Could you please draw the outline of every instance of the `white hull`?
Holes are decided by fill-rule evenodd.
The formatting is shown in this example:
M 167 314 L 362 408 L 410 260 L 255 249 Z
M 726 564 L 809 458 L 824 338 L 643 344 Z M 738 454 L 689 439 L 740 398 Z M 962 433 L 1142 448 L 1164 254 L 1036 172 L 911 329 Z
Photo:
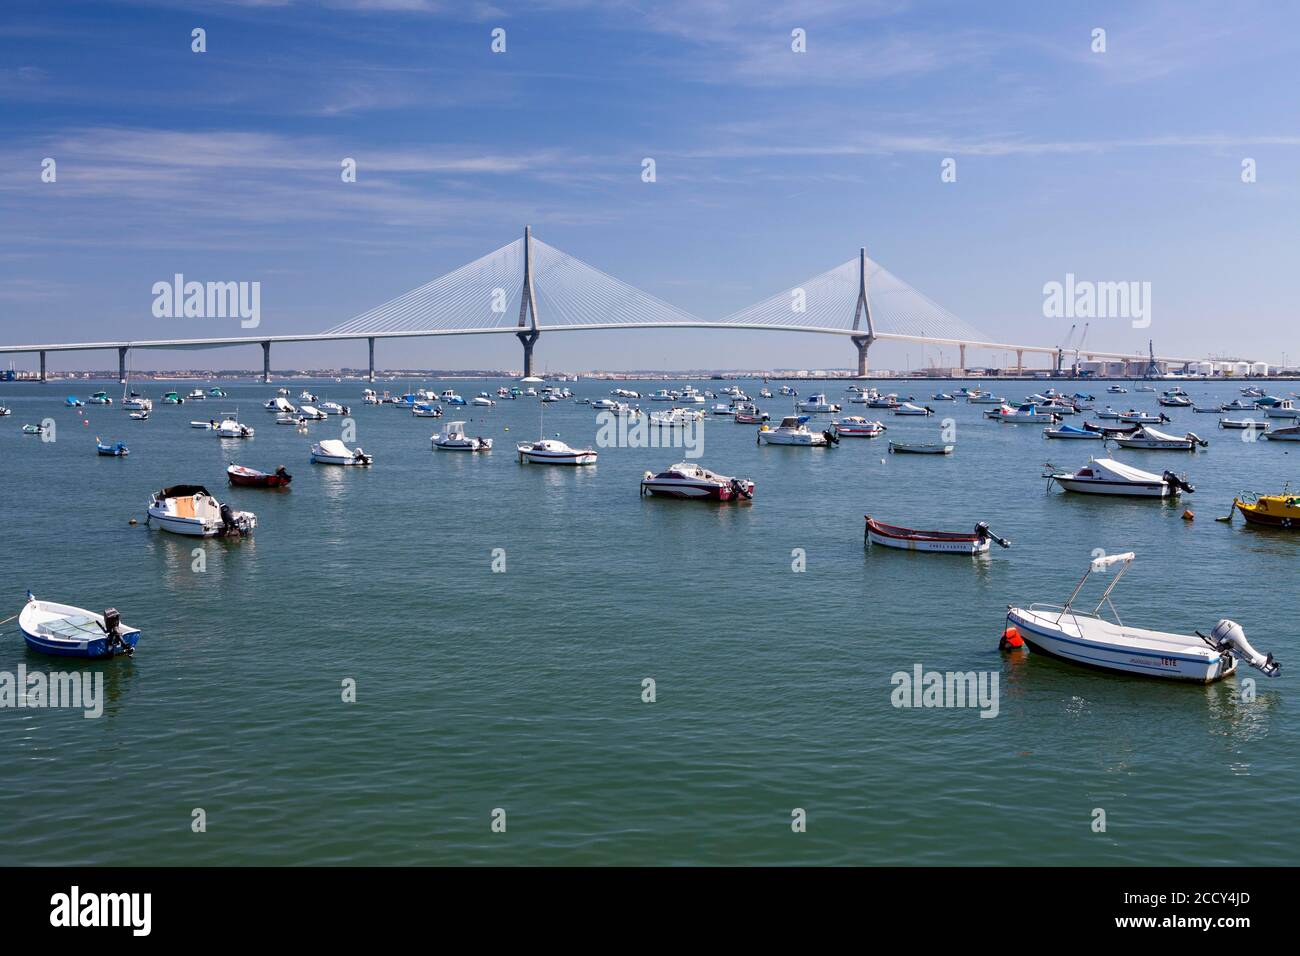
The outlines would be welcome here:
M 1066 491 L 1089 494 L 1131 497 L 1167 497 L 1170 493 L 1169 485 L 1162 483 L 1113 482 L 1065 477 L 1058 476 L 1054 480 Z
M 990 550 L 991 542 L 988 538 L 977 541 L 958 541 L 918 540 L 888 537 L 877 533 L 874 529 L 868 528 L 868 540 L 873 544 L 903 550 L 953 554 L 976 555 L 986 553 Z
M 1210 649 L 1199 638 L 1119 625 L 1091 616 L 1053 610 L 1010 608 L 1008 618 L 1032 649 L 1078 664 L 1152 677 L 1208 683 L 1229 675 L 1236 669 L 1236 657 Z
M 819 434 L 788 435 L 780 434 L 771 431 L 765 432 L 761 430 L 758 434 L 760 443 L 771 445 L 798 446 L 815 447 L 825 445 L 826 441 L 825 437 Z
M 573 465 L 573 466 L 593 464 L 598 460 L 596 453 L 562 454 L 527 451 L 520 451 L 521 461 L 544 464 L 559 465 Z

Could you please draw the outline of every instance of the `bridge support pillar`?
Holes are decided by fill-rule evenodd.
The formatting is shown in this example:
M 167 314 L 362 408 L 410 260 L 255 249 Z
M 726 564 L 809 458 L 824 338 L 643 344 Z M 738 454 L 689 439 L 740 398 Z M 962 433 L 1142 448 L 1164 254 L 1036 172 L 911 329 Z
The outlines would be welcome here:
M 46 351 L 40 351 L 39 356 L 39 381 L 43 383 L 46 381 Z
M 1024 352 L 1020 349 L 1016 350 L 1017 364 L 1016 369 L 1018 375 L 1023 374 L 1023 360 Z
M 125 384 L 127 379 L 127 373 L 126 364 L 128 347 L 118 347 L 119 359 L 119 384 Z
M 540 336 L 540 332 L 535 329 L 528 332 L 519 332 L 515 334 L 523 346 L 524 357 L 523 372 L 523 377 L 529 377 L 533 375 L 532 364 L 532 357 L 534 345 Z
M 865 335 L 863 336 L 852 336 L 850 340 L 855 346 L 857 350 L 857 377 L 863 378 L 867 376 L 869 367 L 868 362 L 868 351 L 874 339 L 874 335 Z
M 261 343 L 263 351 L 263 382 L 269 384 L 271 381 L 271 366 L 270 362 L 271 342 L 268 340 Z
M 368 344 L 369 359 L 368 368 L 368 381 L 373 384 L 375 381 L 375 341 L 374 337 L 368 337 Z
M 959 344 L 959 364 L 963 372 L 966 367 L 966 344 Z

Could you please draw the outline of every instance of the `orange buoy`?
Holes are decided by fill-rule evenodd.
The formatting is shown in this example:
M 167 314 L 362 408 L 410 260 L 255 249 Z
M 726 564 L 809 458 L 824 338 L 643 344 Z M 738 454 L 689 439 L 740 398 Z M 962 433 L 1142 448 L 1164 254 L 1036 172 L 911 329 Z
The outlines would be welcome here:
M 999 646 L 1001 650 L 1015 649 L 1024 647 L 1024 641 L 1015 626 L 1008 626 L 1005 630 L 1001 637 Z
M 1183 513 L 1182 518 L 1187 521 L 1191 521 L 1194 520 L 1194 512 L 1187 508 Z

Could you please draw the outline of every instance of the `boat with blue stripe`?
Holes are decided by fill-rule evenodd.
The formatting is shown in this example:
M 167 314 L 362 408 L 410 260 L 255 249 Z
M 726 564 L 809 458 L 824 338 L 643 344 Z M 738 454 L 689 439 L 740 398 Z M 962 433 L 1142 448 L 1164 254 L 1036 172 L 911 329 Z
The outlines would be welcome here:
M 101 615 L 78 607 L 36 599 L 29 590 L 27 603 L 19 615 L 19 627 L 29 648 L 40 653 L 56 656 L 94 658 L 106 658 L 123 654 L 133 656 L 140 634 L 139 629 L 124 625 L 117 610 L 111 607 Z

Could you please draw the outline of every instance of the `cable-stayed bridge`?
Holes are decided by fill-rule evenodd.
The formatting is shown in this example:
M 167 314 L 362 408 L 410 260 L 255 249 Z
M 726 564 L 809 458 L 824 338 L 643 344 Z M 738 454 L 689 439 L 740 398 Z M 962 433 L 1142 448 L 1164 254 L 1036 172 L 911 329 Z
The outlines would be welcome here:
M 543 332 L 670 328 L 739 329 L 813 333 L 846 337 L 857 350 L 857 374 L 866 376 L 868 351 L 875 341 L 897 341 L 958 347 L 962 368 L 969 348 L 1015 353 L 1021 370 L 1025 353 L 1051 355 L 1058 371 L 1065 355 L 1062 347 L 995 342 L 867 257 L 865 248 L 855 258 L 724 318 L 705 321 L 537 239 L 526 226 L 523 237 L 451 272 L 320 333 L 21 345 L 0 345 L 0 353 L 39 353 L 42 381 L 48 352 L 117 349 L 121 377 L 125 379 L 128 353 L 133 349 L 201 349 L 260 344 L 263 350 L 265 380 L 270 381 L 271 345 L 277 343 L 364 339 L 368 342 L 370 379 L 375 379 L 374 349 L 376 340 L 457 335 L 514 334 L 522 344 L 524 375 L 532 374 L 532 350 Z M 1085 358 L 1130 359 L 1146 356 L 1090 350 L 1080 352 Z M 1185 364 L 1196 359 L 1160 356 L 1158 360 Z

